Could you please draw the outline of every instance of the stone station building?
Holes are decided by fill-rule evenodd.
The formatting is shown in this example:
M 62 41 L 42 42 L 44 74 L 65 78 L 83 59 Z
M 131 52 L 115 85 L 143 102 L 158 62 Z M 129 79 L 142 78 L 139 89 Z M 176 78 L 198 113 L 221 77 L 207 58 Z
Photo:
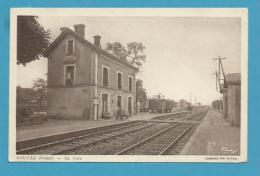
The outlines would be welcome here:
M 61 28 L 61 33 L 54 41 L 46 51 L 44 55 L 48 58 L 48 80 L 47 97 L 48 115 L 53 116 L 58 116 L 62 118 L 96 120 L 105 115 L 110 116 L 116 115 L 119 111 L 127 115 L 134 115 L 136 110 L 136 99 L 135 76 L 138 70 L 137 68 L 129 64 L 127 61 L 120 59 L 103 49 L 102 49 L 100 41 L 102 37 L 98 35 L 94 36 L 94 43 L 89 42 L 85 37 L 85 25 L 79 24 L 74 26 L 74 31 L 66 27 Z

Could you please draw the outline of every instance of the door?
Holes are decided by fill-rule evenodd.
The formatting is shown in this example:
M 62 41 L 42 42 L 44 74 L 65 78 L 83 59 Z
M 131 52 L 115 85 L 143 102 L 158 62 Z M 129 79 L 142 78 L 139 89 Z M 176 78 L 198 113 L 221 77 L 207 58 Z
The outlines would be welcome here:
M 224 107 L 225 105 L 224 118 L 228 118 L 228 97 L 226 95 L 225 100 L 225 104 Z
M 108 112 L 108 94 L 102 94 L 102 114 L 103 114 Z
M 128 97 L 128 114 L 132 115 L 132 97 Z
M 121 96 L 117 96 L 117 105 L 118 111 L 121 111 L 122 109 L 121 100 Z

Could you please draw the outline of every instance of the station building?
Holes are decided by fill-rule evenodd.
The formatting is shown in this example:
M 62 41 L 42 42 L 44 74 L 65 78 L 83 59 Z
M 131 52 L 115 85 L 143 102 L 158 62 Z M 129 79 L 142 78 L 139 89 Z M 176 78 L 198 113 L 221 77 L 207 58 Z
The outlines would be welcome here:
M 61 32 L 60 34 L 45 52 L 44 56 L 48 58 L 48 73 L 47 77 L 48 81 L 47 94 L 47 104 L 48 108 L 47 112 L 49 116 L 58 116 L 62 118 L 96 120 L 102 117 L 104 114 L 113 116 L 119 111 L 129 115 L 135 115 L 136 98 L 135 77 L 138 69 L 130 64 L 125 60 L 120 59 L 101 48 L 101 36 L 98 35 L 94 36 L 94 42 L 92 43 L 85 38 L 85 25 L 81 24 L 78 24 L 74 26 L 74 31 L 66 27 L 61 28 Z
M 239 126 L 240 124 L 241 114 L 241 74 L 239 73 L 234 73 L 230 74 L 227 74 L 225 83 L 221 86 L 221 90 L 220 90 L 223 95 L 223 115 L 226 120 L 232 125 L 236 125 Z

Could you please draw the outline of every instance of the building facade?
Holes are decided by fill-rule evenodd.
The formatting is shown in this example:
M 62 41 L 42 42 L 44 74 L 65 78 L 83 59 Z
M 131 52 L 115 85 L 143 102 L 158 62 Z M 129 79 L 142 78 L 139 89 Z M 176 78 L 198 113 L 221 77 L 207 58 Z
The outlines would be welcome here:
M 137 68 L 131 65 L 126 61 L 118 58 L 106 51 L 102 49 L 100 43 L 101 37 L 97 35 L 94 38 L 94 44 L 85 39 L 85 27 L 82 23 L 78 25 L 74 25 L 74 31 L 68 28 L 61 28 L 61 33 L 50 46 L 46 51 L 44 55 L 48 58 L 48 80 L 47 97 L 48 115 L 53 116 L 59 116 L 62 118 L 68 118 L 81 119 L 96 120 L 100 118 L 104 115 L 110 116 L 115 115 L 120 111 L 128 115 L 135 115 L 136 98 L 135 77 L 137 71 Z
M 223 115 L 226 120 L 232 125 L 240 126 L 241 116 L 241 77 L 240 73 L 233 73 L 231 74 L 227 74 L 226 79 L 225 85 L 221 88 L 221 92 L 223 95 Z

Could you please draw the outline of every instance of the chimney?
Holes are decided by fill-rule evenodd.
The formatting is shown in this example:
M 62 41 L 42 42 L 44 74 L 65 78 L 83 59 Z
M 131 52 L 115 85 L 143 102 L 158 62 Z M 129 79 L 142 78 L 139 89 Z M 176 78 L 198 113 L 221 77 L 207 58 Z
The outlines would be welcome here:
M 74 32 L 78 34 L 84 38 L 85 38 L 85 25 L 83 24 L 78 24 L 74 25 Z
M 98 47 L 101 47 L 100 40 L 101 40 L 101 36 L 97 35 L 95 35 L 94 38 L 94 45 Z

